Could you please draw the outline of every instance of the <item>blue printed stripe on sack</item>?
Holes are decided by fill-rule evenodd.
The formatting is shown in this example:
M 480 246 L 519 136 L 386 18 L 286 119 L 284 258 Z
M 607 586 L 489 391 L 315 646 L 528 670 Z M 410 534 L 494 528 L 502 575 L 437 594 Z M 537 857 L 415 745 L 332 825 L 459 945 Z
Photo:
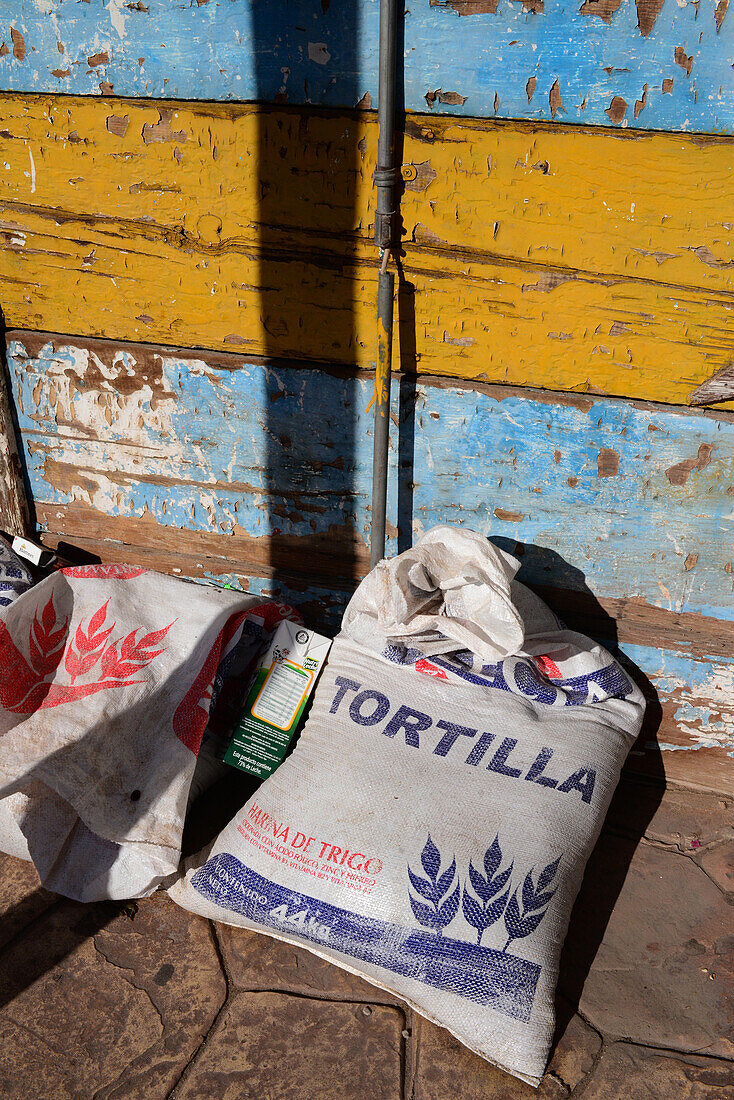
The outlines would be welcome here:
M 529 1020 L 540 971 L 539 965 L 507 953 L 360 915 L 284 887 L 264 878 L 226 852 L 209 860 L 193 877 L 192 886 L 208 900 L 221 907 L 243 915 L 252 922 L 287 936 L 310 941 L 328 949 L 468 999 L 525 1023 Z

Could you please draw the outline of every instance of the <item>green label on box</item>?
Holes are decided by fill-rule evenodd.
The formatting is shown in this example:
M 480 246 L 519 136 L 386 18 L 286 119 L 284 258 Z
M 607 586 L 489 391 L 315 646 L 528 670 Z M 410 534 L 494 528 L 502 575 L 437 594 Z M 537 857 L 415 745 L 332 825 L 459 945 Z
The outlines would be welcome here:
M 275 664 L 269 669 L 261 668 L 246 701 L 244 711 L 223 760 L 259 778 L 268 778 L 284 759 L 315 674 L 285 659 Z

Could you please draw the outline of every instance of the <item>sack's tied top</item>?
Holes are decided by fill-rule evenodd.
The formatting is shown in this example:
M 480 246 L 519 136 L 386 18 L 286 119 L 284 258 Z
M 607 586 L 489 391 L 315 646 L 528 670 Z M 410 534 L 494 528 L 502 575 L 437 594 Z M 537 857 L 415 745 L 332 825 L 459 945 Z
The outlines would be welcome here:
M 347 610 L 343 624 L 345 634 L 381 652 L 386 645 L 416 645 L 427 656 L 467 649 L 486 662 L 496 662 L 509 654 L 523 654 L 524 630 L 522 619 L 512 600 L 510 586 L 519 566 L 517 559 L 497 548 L 477 533 L 444 526 L 434 528 L 407 551 L 394 559 L 382 561 L 360 585 Z

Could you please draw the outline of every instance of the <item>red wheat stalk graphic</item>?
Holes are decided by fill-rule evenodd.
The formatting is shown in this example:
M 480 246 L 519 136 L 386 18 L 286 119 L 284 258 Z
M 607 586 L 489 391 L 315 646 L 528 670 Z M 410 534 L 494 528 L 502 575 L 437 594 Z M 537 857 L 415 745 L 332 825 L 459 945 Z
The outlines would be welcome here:
M 29 631 L 29 661 L 17 646 L 4 622 L 0 621 L 0 709 L 26 714 L 78 700 L 108 689 L 129 686 L 144 681 L 128 678 L 144 670 L 165 649 L 155 647 L 166 635 L 176 620 L 159 630 L 149 632 L 136 641 L 136 636 L 141 627 L 137 627 L 126 636 L 108 645 L 108 639 L 116 623 L 104 629 L 109 600 L 92 615 L 86 628 L 80 623 L 71 642 L 66 646 L 69 628 L 69 618 L 59 622 L 52 595 L 39 615 L 35 613 Z M 69 686 L 51 682 L 62 660 L 71 680 Z M 96 680 L 83 684 L 74 684 L 75 680 L 92 671 L 99 661 L 101 671 Z
M 77 652 L 74 648 L 74 643 L 70 643 L 65 655 L 65 667 L 70 676 L 72 685 L 77 677 L 82 676 L 89 672 L 97 662 L 102 654 L 107 639 L 114 628 L 114 623 L 106 630 L 101 630 L 106 617 L 109 600 L 90 618 L 89 626 L 86 633 L 80 623 L 76 630 L 74 640 Z
M 140 671 L 164 650 L 163 649 L 151 650 L 150 647 L 161 641 L 173 624 L 173 622 L 166 627 L 146 634 L 136 642 L 137 628 L 129 633 L 126 637 L 111 644 L 103 654 L 101 664 L 102 678 L 113 679 L 123 679 Z
M 107 640 L 114 629 L 115 623 L 106 629 L 102 630 L 107 614 L 108 600 L 91 618 L 86 632 L 79 624 L 75 634 L 74 643 L 70 643 L 65 656 L 65 666 L 73 684 L 76 678 L 89 673 L 101 658 L 101 673 L 96 682 L 100 683 L 105 680 L 123 680 L 138 673 L 153 661 L 164 649 L 151 649 L 164 638 L 173 623 L 159 630 L 149 632 L 136 641 L 136 635 L 141 628 L 137 627 L 124 638 L 106 645 Z
M 56 612 L 51 597 L 42 610 L 40 622 L 36 611 L 29 634 L 29 648 L 31 665 L 41 679 L 55 671 L 62 659 L 68 624 L 68 617 L 55 630 L 56 620 Z

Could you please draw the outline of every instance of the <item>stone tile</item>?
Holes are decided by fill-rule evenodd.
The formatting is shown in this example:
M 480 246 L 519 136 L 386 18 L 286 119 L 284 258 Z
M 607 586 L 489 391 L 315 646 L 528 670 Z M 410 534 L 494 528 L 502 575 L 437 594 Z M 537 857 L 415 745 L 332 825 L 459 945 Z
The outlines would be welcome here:
M 606 1046 L 595 1072 L 583 1094 L 584 1100 L 734 1100 L 734 1064 L 692 1055 L 679 1055 L 653 1051 L 623 1043 L 616 1043 Z
M 447 1031 L 416 1015 L 413 1032 L 414 1040 L 417 1044 L 413 1086 L 413 1100 L 511 1100 L 560 1100 L 568 1095 L 568 1090 L 553 1074 L 546 1074 L 537 1089 L 498 1069 L 465 1047 Z
M 0 853 L 0 948 L 4 946 L 28 924 L 48 908 L 57 900 L 57 896 L 42 888 L 33 864 Z
M 641 843 L 632 854 L 613 836 L 601 836 L 571 920 L 572 924 L 561 961 L 560 987 L 574 1004 L 573 991 L 582 988 L 580 1011 L 602 1033 L 651 1046 L 690 1051 L 703 1050 L 712 1055 L 734 1057 L 734 965 L 731 936 L 732 910 L 721 893 L 690 858 Z M 590 958 L 594 960 L 584 982 L 585 970 Z M 623 878 L 621 889 L 615 903 L 614 894 Z
M 286 991 L 335 1000 L 364 1001 L 376 1003 L 401 1005 L 400 999 L 372 985 L 362 978 L 356 976 L 302 948 L 244 929 L 218 923 L 216 929 L 231 982 L 239 989 L 258 991 Z
M 400 1100 L 402 1092 L 401 1060 L 403 1016 L 396 1008 L 321 1001 L 278 993 L 241 993 L 231 1001 L 177 1093 L 177 1100 L 307 1100 Z
M 718 845 L 704 852 L 698 861 L 706 873 L 719 887 L 725 894 L 730 902 L 734 902 L 734 841 Z M 732 919 L 734 924 L 734 913 Z
M 549 1071 L 571 1090 L 576 1089 L 591 1072 L 602 1045 L 601 1037 L 577 1014 L 573 1014 L 563 1030 L 562 1034 L 556 1044 L 548 1067 Z
M 119 906 L 61 903 L 15 943 L 4 960 L 0 989 L 0 1093 L 5 1100 L 33 1097 L 77 1100 L 81 1097 L 153 1100 L 167 1096 L 212 1023 L 226 995 L 226 986 L 208 923 L 179 909 L 163 895 L 141 902 L 134 921 L 120 914 Z
M 210 923 L 176 906 L 165 893 L 160 893 L 138 902 L 138 910 L 133 920 L 121 915 L 100 931 L 94 940 L 99 955 L 114 967 L 122 969 L 133 986 L 144 991 L 160 1018 L 163 1029 L 157 1042 L 127 1065 L 114 1086 L 100 1093 L 94 1100 L 153 1100 L 166 1097 L 211 1027 L 227 996 L 227 986 Z
M 637 839 L 642 835 L 652 841 L 676 847 L 681 851 L 694 851 L 726 838 L 734 838 L 734 798 L 711 793 L 671 787 L 665 789 L 623 778 L 618 787 L 608 813 L 605 828 Z
M 26 1100 L 30 1097 L 76 1100 L 94 1095 L 97 1090 L 117 1080 L 123 1068 L 160 1040 L 164 1030 L 158 1013 L 145 992 L 132 986 L 125 973 L 101 960 L 92 940 L 80 927 L 87 915 L 81 906 L 62 904 L 19 940 L 4 959 L 0 984 L 3 1006 L 0 1010 L 0 1094 L 6 1100 Z

